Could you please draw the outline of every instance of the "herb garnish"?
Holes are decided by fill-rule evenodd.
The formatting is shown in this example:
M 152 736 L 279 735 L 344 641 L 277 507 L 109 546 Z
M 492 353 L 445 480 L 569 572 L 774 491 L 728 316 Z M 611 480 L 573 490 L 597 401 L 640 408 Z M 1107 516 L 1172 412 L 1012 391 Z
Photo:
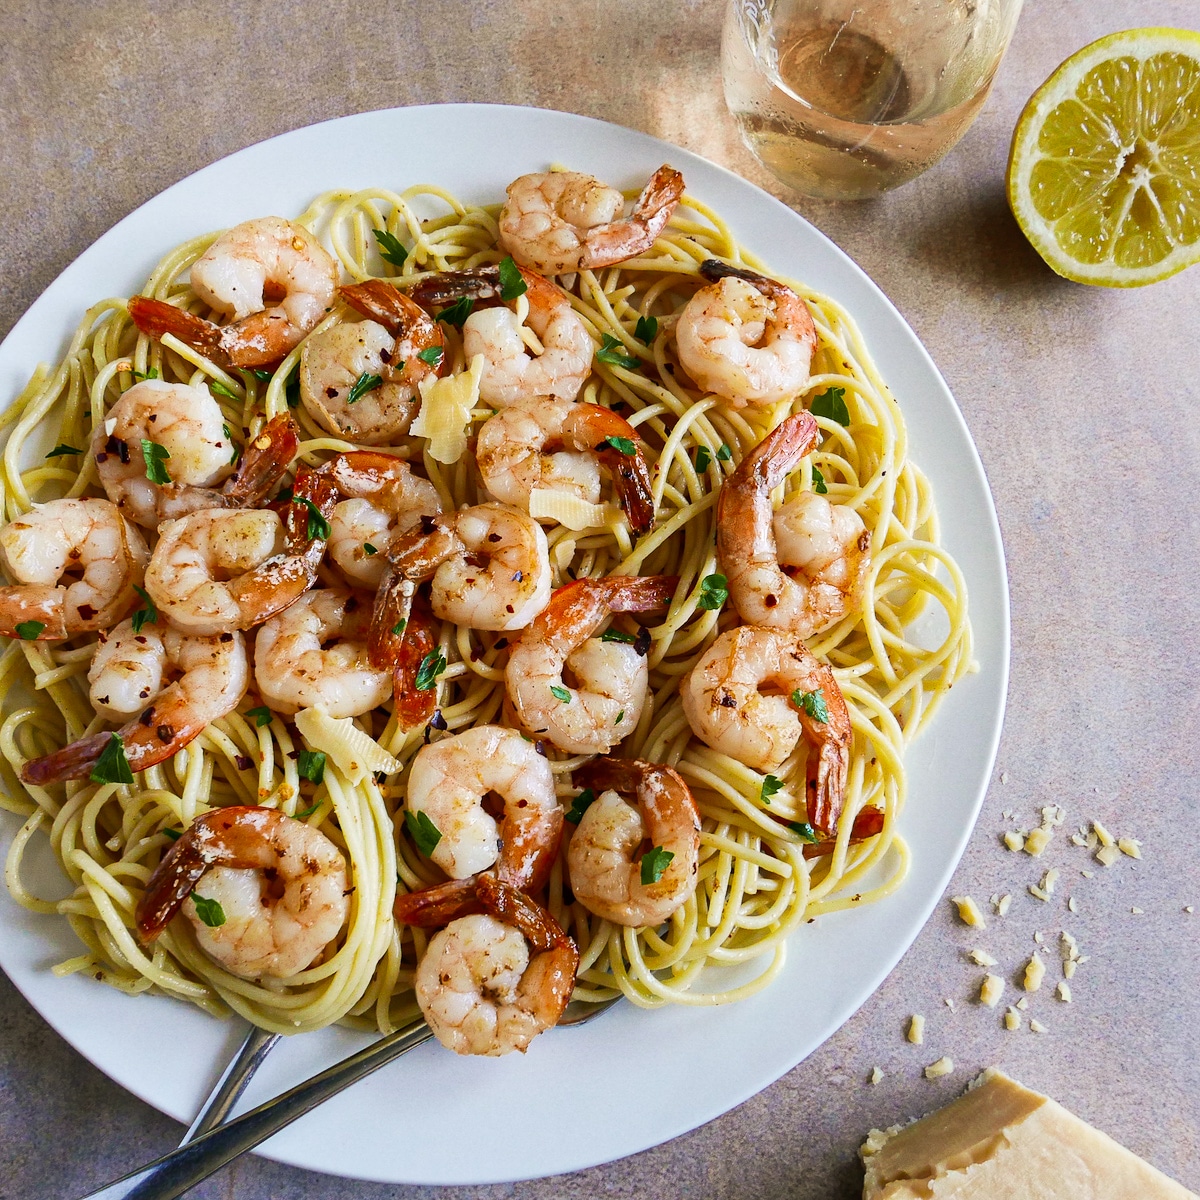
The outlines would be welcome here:
M 770 805 L 770 798 L 780 791 L 784 786 L 782 781 L 773 775 L 767 774 L 764 778 L 761 786 L 760 795 L 760 799 L 766 804 Z
M 726 602 L 728 595 L 727 580 L 725 576 L 719 573 L 714 573 L 704 577 L 701 582 L 701 588 L 697 603 L 701 609 L 710 610 L 717 610 Z
M 160 485 L 165 485 L 171 483 L 171 478 L 164 464 L 171 456 L 165 447 L 148 439 L 142 439 L 141 444 L 147 478 L 153 483 Z
M 207 926 L 211 928 L 220 927 L 226 923 L 226 916 L 220 903 L 214 899 L 201 897 L 194 890 L 191 895 L 195 908 L 197 917 Z
M 396 266 L 402 266 L 408 256 L 408 252 L 396 236 L 384 229 L 374 228 L 373 233 L 378 245 L 381 257 L 386 261 Z
M 643 856 L 640 862 L 640 877 L 642 885 L 650 885 L 658 882 L 674 857 L 674 853 L 666 850 L 660 845 L 654 847 Z
M 46 627 L 45 623 L 34 620 L 16 623 L 15 629 L 18 636 L 21 640 L 32 641 L 37 640 Z
M 606 364 L 620 366 L 630 370 L 636 368 L 642 363 L 640 359 L 625 353 L 623 343 L 617 338 L 607 333 L 602 335 L 602 345 L 595 355 L 596 360 Z
M 430 690 L 435 686 L 437 677 L 447 666 L 446 660 L 440 650 L 433 650 L 424 656 L 416 672 L 415 684 L 416 690 Z
M 304 778 L 318 785 L 322 782 L 326 764 L 326 753 L 319 751 L 301 750 L 297 759 L 298 773 Z
M 324 517 L 319 508 L 314 502 L 304 497 L 295 498 L 308 509 L 308 516 L 306 534 L 309 541 L 329 538 L 331 531 L 328 520 Z
M 572 698 L 571 693 L 567 688 L 555 685 L 550 688 L 552 695 L 562 703 L 570 703 Z
M 420 852 L 426 857 L 430 856 L 442 838 L 441 832 L 424 811 L 414 812 L 409 808 L 405 813 L 405 824 L 406 828 Z
M 356 403 L 361 397 L 369 392 L 382 386 L 383 381 L 381 376 L 366 372 L 362 372 L 350 389 L 346 397 L 347 405 Z
M 499 276 L 501 287 L 501 297 L 504 301 L 508 302 L 516 299 L 528 290 L 528 286 L 523 277 L 519 268 L 511 256 L 507 256 L 499 265 Z
M 633 457 L 636 453 L 636 446 L 632 439 L 613 435 L 605 438 L 603 442 L 623 455 L 629 457 Z
M 850 416 L 846 405 L 843 399 L 845 391 L 843 387 L 833 386 L 814 398 L 811 403 L 810 410 L 813 415 L 834 421 L 845 427 L 850 425 Z
M 81 450 L 64 443 L 58 445 L 44 456 L 46 459 L 68 455 L 78 455 L 82 453 Z
M 120 735 L 114 732 L 91 771 L 89 777 L 93 782 L 129 784 L 133 784 L 133 774 L 125 753 L 123 741 Z
M 584 814 L 596 798 L 594 791 L 590 788 L 585 788 L 574 797 L 571 808 L 565 815 L 565 820 L 574 824 L 578 825 Z
M 658 323 L 657 318 L 650 316 L 640 316 L 635 327 L 635 337 L 648 346 L 655 338 L 658 331 Z
M 798 689 L 794 690 L 791 696 L 792 701 L 798 708 L 803 710 L 810 718 L 819 723 L 828 723 L 829 717 L 827 705 L 823 695 L 823 690 L 819 688 L 814 691 L 804 692 Z
M 816 466 L 812 466 L 812 473 L 813 489 L 814 493 L 823 495 L 828 493 L 828 489 L 822 473 Z
M 262 728 L 270 724 L 272 717 L 271 710 L 265 706 L 260 706 L 247 710 L 245 715 L 254 719 L 257 728 Z
M 462 296 L 455 303 L 444 309 L 438 315 L 436 319 L 461 330 L 466 319 L 472 311 L 474 306 L 474 299 L 469 296 Z
M 417 357 L 432 367 L 437 368 L 441 365 L 444 355 L 444 349 L 440 346 L 431 346 L 419 352 Z
M 134 591 L 144 600 L 144 606 L 139 608 L 132 614 L 131 621 L 133 632 L 138 635 L 146 623 L 157 623 L 158 619 L 157 608 L 148 593 L 139 586 L 134 585 Z

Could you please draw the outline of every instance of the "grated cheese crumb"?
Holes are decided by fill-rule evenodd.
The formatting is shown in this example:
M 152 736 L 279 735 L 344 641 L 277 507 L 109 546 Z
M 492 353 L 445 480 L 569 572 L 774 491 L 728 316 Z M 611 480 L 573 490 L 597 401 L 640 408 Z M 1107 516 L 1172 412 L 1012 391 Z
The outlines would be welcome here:
M 1057 986 L 1056 991 L 1059 1000 L 1068 1003 L 1072 1002 L 1072 995 L 1069 985 L 1064 981 L 1060 981 Z
M 1127 838 L 1122 838 L 1118 840 L 1117 845 L 1120 851 L 1127 856 L 1137 859 L 1141 859 L 1140 843 L 1137 839 Z
M 1030 884 L 1028 888 L 1029 893 L 1039 900 L 1046 902 L 1050 900 L 1050 895 L 1040 886 Z
M 994 1008 L 998 1002 L 1004 990 L 1004 980 L 998 975 L 986 974 L 982 983 L 980 993 L 980 1002 L 990 1008 Z
M 1033 940 L 1039 945 L 1044 944 L 1044 934 L 1040 931 L 1035 931 L 1033 935 Z
M 1081 875 L 1086 878 L 1090 879 L 1094 877 L 1094 873 L 1088 870 L 1084 869 L 1081 871 Z
M 1005 771 L 1001 771 L 999 777 L 1001 783 L 1006 784 L 1008 780 L 1008 773 Z
M 1031 1032 L 1039 1034 L 1047 1032 L 1047 1027 L 1037 1020 L 1035 1019 L 1030 1019 L 1029 1026 Z
M 1004 1025 L 1007 1030 L 1012 1031 L 1019 1029 L 1020 1025 L 1020 1014 L 1013 1006 L 1009 1006 L 1006 1011 L 1004 1018 Z
M 1040 885 L 1048 894 L 1052 894 L 1060 874 L 1058 868 L 1051 868 L 1045 874 Z
M 1077 964 L 1075 960 L 1068 960 L 1063 965 L 1063 971 L 1065 978 L 1069 979 L 1074 977 Z
M 957 908 L 959 917 L 965 924 L 979 928 L 986 928 L 986 923 L 975 901 L 969 896 L 950 897 Z
M 1005 894 L 999 898 L 995 906 L 997 915 L 1001 916 L 1005 916 L 1011 904 L 1011 895 Z
M 1022 997 L 1016 1001 L 1015 1007 L 1023 1012 L 1028 1008 L 1028 1000 L 1026 997 Z
M 1036 857 L 1041 855 L 1053 838 L 1053 828 L 1043 826 L 1032 831 L 1026 836 L 1024 848 L 1027 853 Z
M 1120 852 L 1115 845 L 1108 844 L 1101 847 L 1097 852 L 1094 859 L 1107 868 L 1111 866 L 1120 856 Z
M 1025 836 L 1019 832 L 1010 830 L 1003 835 L 1003 841 L 1008 850 L 1014 852 L 1022 850 L 1025 844 Z
M 1084 841 L 1084 845 L 1090 850 L 1095 849 L 1099 843 L 1099 840 L 1094 831 L 1089 830 L 1086 835 Z
M 1077 846 L 1082 847 L 1086 845 L 1086 837 L 1078 833 L 1072 835 L 1071 840 L 1072 843 Z
M 1102 845 L 1106 847 L 1113 845 L 1115 840 L 1103 825 L 1099 821 L 1093 820 L 1092 825 L 1092 829 Z
M 1077 902 L 1075 896 L 1070 896 L 1068 900 L 1068 908 L 1072 913 L 1076 913 L 1079 911 Z
M 985 951 L 979 948 L 975 948 L 968 952 L 968 957 L 977 965 L 984 967 L 988 967 L 996 965 L 998 960 L 993 957 Z
M 873 1085 L 877 1085 L 882 1079 L 884 1075 L 883 1071 L 876 1065 L 873 1069 L 869 1078 L 869 1082 Z
M 1183 911 L 1186 913 L 1191 914 L 1194 912 L 1194 907 L 1190 905 L 1184 907 Z
M 1064 809 L 1056 804 L 1041 808 L 1043 822 L 1043 826 L 1060 826 L 1065 819 L 1066 813 Z
M 953 1061 L 948 1057 L 943 1057 L 926 1067 L 924 1071 L 925 1077 L 930 1080 L 947 1075 L 953 1071 L 954 1067 Z
M 922 1044 L 925 1024 L 925 1019 L 923 1015 L 917 1014 L 911 1015 L 909 1028 L 907 1034 L 907 1039 L 910 1043 L 917 1044 Z
M 945 998 L 944 1003 L 951 1012 L 955 1012 L 955 1003 L 953 999 L 949 998 Z
M 1138 915 L 1142 915 L 1144 910 L 1138 907 L 1131 907 L 1131 914 Z
M 1036 950 L 1027 963 L 1024 974 L 1022 986 L 1026 992 L 1033 992 L 1039 989 L 1045 974 L 1045 966 Z

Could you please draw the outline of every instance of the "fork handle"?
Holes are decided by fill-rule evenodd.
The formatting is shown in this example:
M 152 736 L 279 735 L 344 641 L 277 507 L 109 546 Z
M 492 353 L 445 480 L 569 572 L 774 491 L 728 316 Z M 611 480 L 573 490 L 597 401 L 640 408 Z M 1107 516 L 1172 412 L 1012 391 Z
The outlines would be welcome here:
M 414 1026 L 394 1032 L 242 1116 L 174 1150 L 154 1162 L 87 1195 L 81 1200 L 170 1200 L 181 1195 L 233 1159 L 241 1155 L 353 1083 L 434 1036 L 423 1021 Z
M 191 1142 L 223 1123 L 253 1076 L 281 1036 L 252 1025 L 238 1053 L 225 1069 L 217 1085 L 186 1132 L 180 1144 Z

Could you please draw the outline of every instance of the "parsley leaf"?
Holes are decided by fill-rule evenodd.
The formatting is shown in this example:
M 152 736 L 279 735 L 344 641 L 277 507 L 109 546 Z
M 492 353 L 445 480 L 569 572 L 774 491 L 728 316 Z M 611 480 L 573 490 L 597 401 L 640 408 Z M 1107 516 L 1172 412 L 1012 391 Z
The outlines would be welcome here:
M 701 582 L 701 588 L 697 603 L 700 608 L 711 611 L 718 609 L 725 603 L 728 597 L 727 578 L 723 575 L 716 572 L 705 577 Z
M 308 509 L 308 516 L 306 534 L 309 541 L 329 538 L 331 531 L 330 525 L 316 504 L 307 498 L 301 497 L 298 501 Z
M 221 381 L 216 379 L 209 379 L 207 382 L 210 390 L 218 395 L 240 402 L 241 398 Z
M 454 303 L 438 314 L 436 319 L 461 330 L 466 319 L 472 311 L 474 306 L 474 299 L 469 296 L 462 296 Z
M 371 391 L 380 387 L 383 381 L 381 376 L 363 371 L 347 393 L 346 400 L 347 405 L 355 403 L 364 395 Z
M 113 733 L 88 777 L 94 782 L 132 784 L 133 776 L 131 768 L 125 753 L 123 741 L 119 734 Z
M 141 444 L 145 466 L 146 476 L 152 483 L 163 485 L 171 483 L 171 478 L 164 464 L 171 457 L 169 452 L 161 445 L 147 439 L 142 439 Z
M 408 252 L 396 236 L 384 229 L 374 228 L 373 233 L 379 248 L 380 255 L 386 261 L 398 267 L 403 265 L 408 256 Z
M 46 627 L 45 623 L 34 620 L 17 623 L 15 629 L 18 636 L 21 640 L 32 641 L 37 640 Z
M 402 634 L 406 628 L 407 624 L 407 620 L 402 618 L 395 623 L 391 630 L 392 636 L 398 636 Z
M 165 828 L 159 831 L 166 836 L 172 841 L 177 841 L 182 835 L 183 831 L 172 828 Z
M 302 811 L 293 814 L 294 819 L 304 819 L 316 813 L 324 805 L 324 799 L 318 801 L 310 807 Z
M 813 399 L 810 405 L 810 412 L 815 416 L 827 418 L 844 426 L 850 426 L 850 416 L 846 405 L 843 399 L 845 391 L 844 387 L 831 387 Z
M 625 456 L 632 457 L 636 455 L 636 446 L 632 439 L 613 435 L 605 438 L 604 443 L 616 450 Z
M 378 549 L 370 543 L 363 543 L 363 549 L 364 553 L 368 558 L 378 553 Z
M 603 334 L 601 348 L 596 351 L 595 357 L 597 361 L 630 369 L 636 368 L 641 364 L 641 360 L 624 352 L 624 345 L 619 339 L 610 334 Z
M 722 443 L 717 452 L 716 456 L 719 462 L 727 462 L 731 460 L 732 456 L 732 451 L 728 444 Z
M 67 444 L 63 443 L 58 445 L 44 456 L 48 459 L 68 455 L 80 455 L 82 451 Z
M 702 445 L 696 448 L 695 463 L 695 469 L 697 473 L 704 473 L 709 467 L 712 460 L 712 456 L 708 447 Z
M 223 423 L 222 427 L 225 435 L 229 440 L 232 447 L 232 455 L 230 461 L 230 465 L 236 465 L 242 456 L 242 450 L 234 443 L 233 434 L 228 424 Z
M 259 706 L 246 711 L 245 716 L 254 718 L 256 728 L 262 728 L 270 724 L 272 717 L 271 710 L 265 706 Z
M 141 372 L 136 370 L 132 371 L 133 376 L 137 381 L 154 380 L 159 379 L 159 374 L 158 370 L 154 368 L 150 368 L 147 372 Z
M 288 409 L 294 409 L 301 403 L 299 377 L 299 365 L 285 382 L 285 398 Z
M 623 721 L 625 713 L 625 709 L 621 709 L 618 713 L 616 718 L 613 725 L 619 725 Z
M 523 277 L 519 268 L 511 256 L 507 256 L 499 265 L 499 276 L 501 287 L 501 298 L 507 302 L 516 299 L 528 290 L 528 286 Z
M 630 644 L 636 643 L 637 639 L 636 635 L 629 634 L 617 629 L 609 629 L 600 635 L 600 640 L 604 642 Z
M 313 783 L 319 785 L 323 779 L 326 763 L 326 753 L 319 751 L 301 750 L 298 755 L 297 764 L 299 774 Z
M 440 346 L 431 346 L 419 352 L 417 356 L 418 358 L 434 368 L 440 367 L 444 356 L 444 349 Z
M 829 717 L 827 705 L 823 695 L 823 690 L 819 688 L 811 692 L 803 692 L 798 689 L 794 690 L 791 697 L 793 703 L 802 710 L 812 719 L 820 723 L 828 723 Z
M 816 466 L 812 466 L 812 473 L 813 489 L 814 493 L 823 495 L 828 493 L 828 488 L 825 482 L 824 477 L 820 470 Z
M 207 926 L 211 928 L 220 927 L 226 923 L 226 916 L 220 903 L 214 899 L 201 897 L 194 890 L 191 895 L 195 908 L 197 917 Z
M 640 862 L 640 877 L 642 885 L 651 885 L 659 881 L 674 857 L 674 853 L 666 850 L 660 845 L 654 847 L 643 856 Z
M 405 813 L 405 824 L 406 828 L 420 852 L 426 857 L 430 856 L 442 838 L 442 833 L 424 811 L 414 812 L 409 808 Z
M 572 700 L 571 692 L 566 688 L 559 686 L 551 686 L 550 691 L 554 697 L 563 703 L 568 703 Z
M 144 607 L 140 607 L 132 614 L 131 621 L 133 632 L 138 635 L 146 623 L 158 623 L 158 614 L 155 604 L 147 592 L 135 584 L 134 589 L 144 602 Z
M 590 788 L 585 788 L 574 797 L 571 808 L 565 815 L 565 820 L 578 825 L 584 814 L 596 798 L 594 791 Z
M 260 381 L 270 381 L 273 376 L 272 371 L 256 368 L 251 370 L 251 373 Z
M 416 690 L 430 690 L 435 686 L 437 677 L 447 666 L 446 660 L 440 650 L 433 650 L 424 656 L 416 673 L 415 684 Z
M 805 823 L 789 821 L 785 823 L 788 828 L 799 836 L 802 841 L 813 843 L 819 842 L 819 838 L 817 832 L 810 823 L 804 822 Z
M 653 342 L 658 332 L 658 320 L 652 316 L 640 316 L 635 327 L 635 337 L 647 345 Z
M 780 791 L 784 786 L 782 781 L 773 775 L 767 774 L 764 778 L 761 786 L 760 795 L 760 799 L 765 803 L 769 805 L 771 797 Z

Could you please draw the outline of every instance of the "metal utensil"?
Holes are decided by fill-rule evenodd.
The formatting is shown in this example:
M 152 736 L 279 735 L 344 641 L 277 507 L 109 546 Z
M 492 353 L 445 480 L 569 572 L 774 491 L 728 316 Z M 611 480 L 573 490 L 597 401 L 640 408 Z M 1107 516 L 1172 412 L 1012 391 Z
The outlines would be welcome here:
M 217 1083 L 180 1142 L 181 1146 L 190 1143 L 224 1122 L 252 1077 L 281 1036 L 252 1026 L 236 1056 L 227 1065 Z
M 423 1021 L 387 1036 L 249 1112 L 185 1144 L 152 1163 L 93 1192 L 80 1200 L 173 1200 L 240 1155 L 360 1079 L 433 1037 L 433 1033 Z M 619 997 L 596 1003 L 571 1001 L 558 1026 L 580 1025 L 609 1008 Z

